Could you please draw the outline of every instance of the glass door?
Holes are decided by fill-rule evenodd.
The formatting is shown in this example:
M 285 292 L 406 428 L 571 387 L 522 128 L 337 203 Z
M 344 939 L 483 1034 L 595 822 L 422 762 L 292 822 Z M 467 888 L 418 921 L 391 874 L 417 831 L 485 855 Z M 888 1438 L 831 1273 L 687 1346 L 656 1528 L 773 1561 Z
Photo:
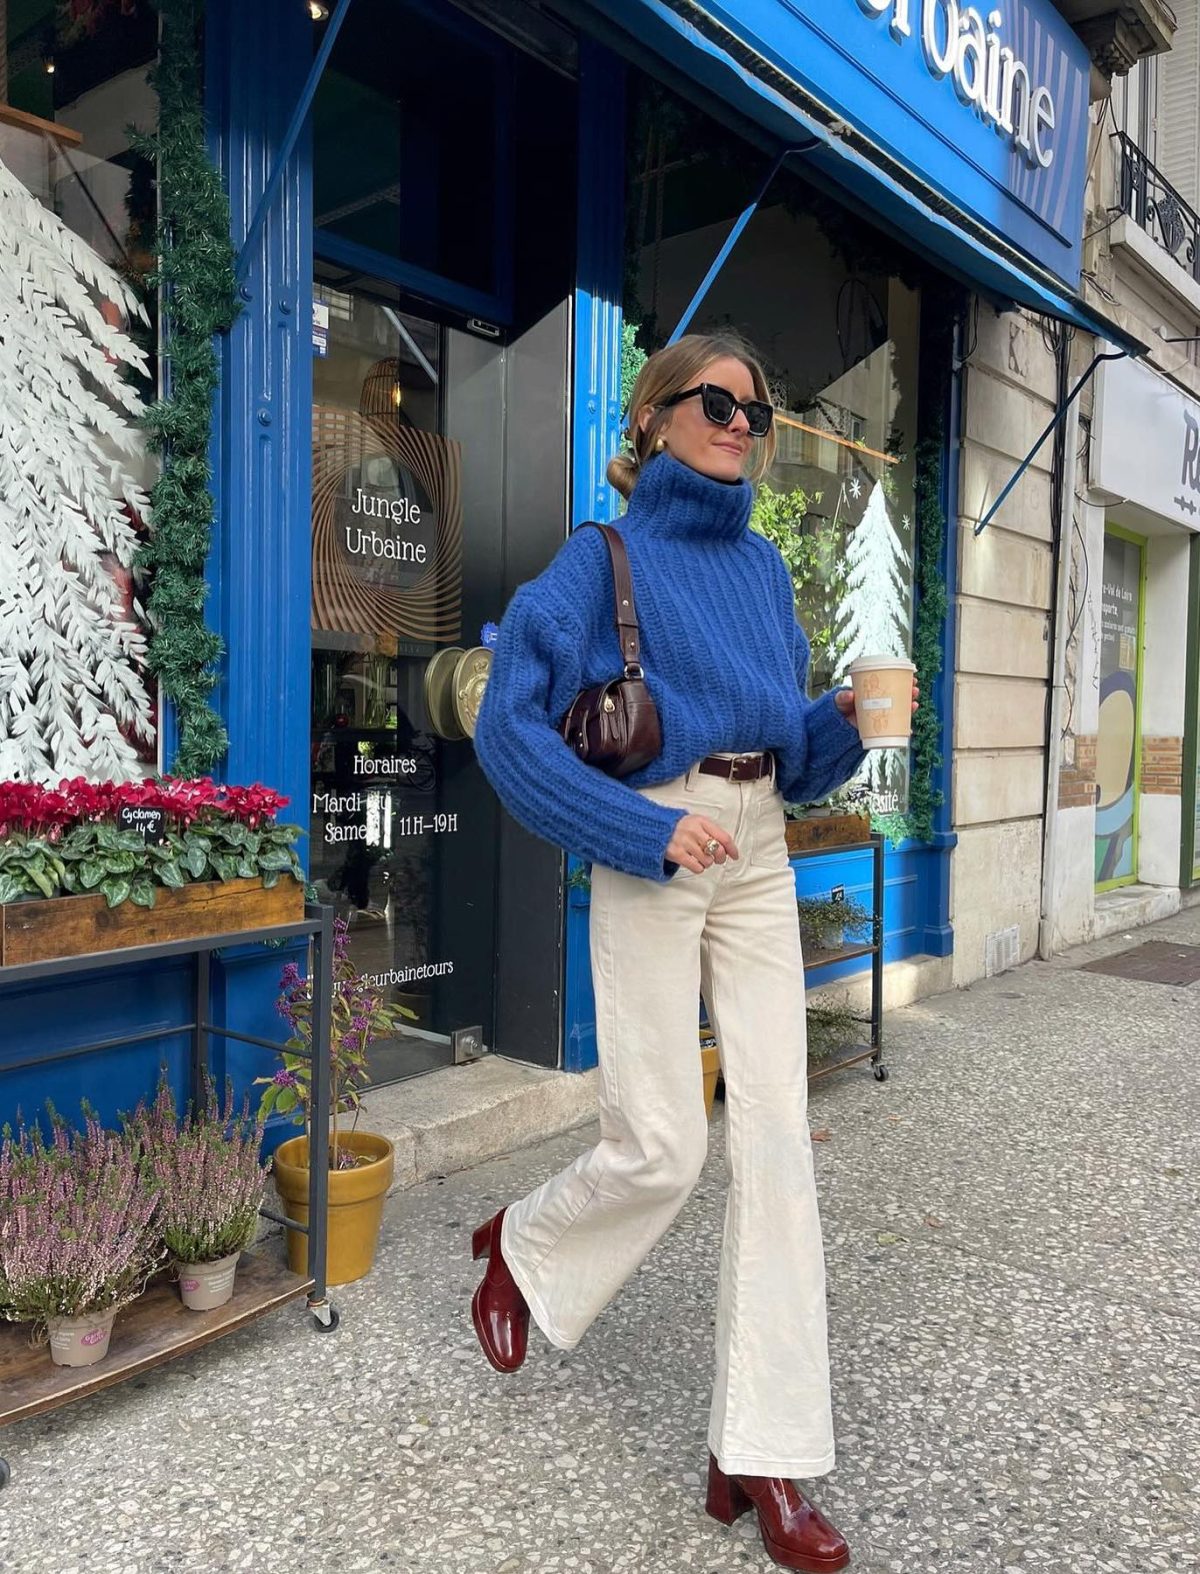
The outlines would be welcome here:
M 1095 881 L 1098 892 L 1137 881 L 1138 806 L 1141 769 L 1141 691 L 1144 601 L 1145 541 L 1110 524 L 1105 533 L 1101 631 L 1099 731 L 1097 745 L 1097 797 L 1095 839 Z
M 470 1053 L 492 1042 L 496 896 L 495 807 L 469 742 L 490 661 L 476 604 L 493 607 L 477 567 L 497 559 L 501 513 L 475 511 L 464 521 L 464 446 L 446 433 L 453 330 L 405 309 L 396 290 L 371 280 L 338 287 L 318 279 L 315 288 L 312 561 L 311 879 L 349 925 L 351 959 L 407 1016 L 401 1032 L 372 1050 L 372 1081 L 387 1082 L 453 1061 L 456 1041 Z M 474 456 L 475 470 L 490 463 L 486 451 Z

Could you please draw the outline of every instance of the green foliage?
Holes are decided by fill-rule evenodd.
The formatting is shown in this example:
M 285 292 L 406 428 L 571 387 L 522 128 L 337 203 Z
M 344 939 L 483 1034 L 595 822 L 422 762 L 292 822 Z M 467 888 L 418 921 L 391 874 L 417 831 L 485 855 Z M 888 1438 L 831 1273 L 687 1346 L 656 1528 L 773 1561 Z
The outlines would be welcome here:
M 352 1168 L 356 1160 L 352 1149 L 341 1149 L 338 1116 L 351 1111 L 357 1117 L 362 1091 L 369 1081 L 368 1047 L 377 1037 L 394 1032 L 402 1019 L 417 1016 L 413 1009 L 386 1001 L 384 990 L 357 970 L 349 954 L 349 930 L 345 919 L 335 919 L 329 1054 L 330 1088 L 333 1122 L 329 1151 L 330 1169 Z M 271 1077 L 256 1078 L 255 1086 L 262 1086 L 258 1116 L 261 1122 L 275 1114 L 291 1116 L 295 1123 L 305 1126 L 312 1152 L 313 1034 L 312 976 L 302 976 L 295 962 L 284 966 L 277 1008 L 292 1031 L 281 1053 L 282 1067 Z
M 228 742 L 223 722 L 209 703 L 223 644 L 203 620 L 207 589 L 204 572 L 215 514 L 208 455 L 219 367 L 213 336 L 228 331 L 238 311 L 228 199 L 206 148 L 197 33 L 200 0 L 156 0 L 162 15 L 160 59 L 150 76 L 159 96 L 159 131 L 155 136 L 131 135 L 133 148 L 159 163 L 158 267 L 149 282 L 162 288 L 166 395 L 151 406 L 144 417 L 152 448 L 162 456 L 162 472 L 151 494 L 155 527 L 138 563 L 153 578 L 147 608 L 153 627 L 147 663 L 176 707 L 180 746 L 171 770 L 184 778 L 206 774 L 225 754 Z
M 926 364 L 933 369 L 921 391 L 922 406 L 928 411 L 923 437 L 915 449 L 915 513 L 914 534 L 916 597 L 912 653 L 922 698 L 914 717 L 907 826 L 909 836 L 929 842 L 934 834 L 934 815 L 943 802 L 943 794 L 935 788 L 933 777 L 943 761 L 939 749 L 940 720 L 935 704 L 935 689 L 942 666 L 941 636 L 949 606 L 941 563 L 947 525 L 941 502 L 941 487 L 945 453 L 944 409 L 952 356 L 954 315 L 951 304 L 936 307 L 927 296 L 929 308 L 926 318 Z
M 834 626 L 834 612 L 845 590 L 847 571 L 841 552 L 841 530 L 833 521 L 821 519 L 809 524 L 811 504 L 820 503 L 820 493 L 810 496 L 801 489 L 777 491 L 764 481 L 757 490 L 750 518 L 751 526 L 779 549 L 790 574 L 798 610 L 810 641 L 812 670 L 834 671 L 841 648 Z
M 0 903 L 102 891 L 110 908 L 127 901 L 152 909 L 157 888 L 178 888 L 190 882 L 260 878 L 266 888 L 275 885 L 284 873 L 302 881 L 303 870 L 293 845 L 299 833 L 295 826 L 267 823 L 254 830 L 236 820 L 197 821 L 185 831 L 171 827 L 160 845 L 146 844 L 139 834 L 101 823 L 86 823 L 69 828 L 55 843 L 40 837 L 11 836 L 0 842 Z
M 847 1005 L 815 1006 L 809 1005 L 806 1011 L 808 1058 L 810 1062 L 819 1062 L 826 1059 L 855 1040 L 860 1022 Z
M 853 936 L 857 936 L 869 926 L 872 920 L 871 912 L 852 899 L 835 899 L 829 896 L 799 898 L 797 904 L 802 942 L 807 950 L 826 949 L 825 938 L 831 929 Z
M 627 319 L 622 326 L 622 343 L 621 376 L 622 389 L 621 402 L 622 412 L 628 412 L 635 382 L 648 357 L 637 341 L 638 325 Z

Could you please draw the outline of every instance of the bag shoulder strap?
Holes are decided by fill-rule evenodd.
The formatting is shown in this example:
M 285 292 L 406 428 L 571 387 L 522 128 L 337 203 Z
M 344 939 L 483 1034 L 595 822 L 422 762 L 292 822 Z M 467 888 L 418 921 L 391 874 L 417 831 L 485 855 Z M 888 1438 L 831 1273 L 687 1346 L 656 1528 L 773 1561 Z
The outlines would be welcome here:
M 597 528 L 604 536 L 610 556 L 613 579 L 616 616 L 615 621 L 628 676 L 634 676 L 628 669 L 632 667 L 640 668 L 640 633 L 636 610 L 631 573 L 627 552 L 620 532 L 610 525 L 587 520 L 577 528 Z

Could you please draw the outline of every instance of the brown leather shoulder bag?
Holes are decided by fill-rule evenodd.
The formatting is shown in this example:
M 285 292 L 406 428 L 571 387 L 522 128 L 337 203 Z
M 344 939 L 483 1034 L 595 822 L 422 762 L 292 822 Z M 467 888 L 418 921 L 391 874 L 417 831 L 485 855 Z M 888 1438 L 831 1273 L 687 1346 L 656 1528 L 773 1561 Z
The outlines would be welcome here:
M 617 778 L 632 774 L 656 758 L 662 746 L 660 721 L 640 664 L 640 636 L 628 557 L 621 534 L 611 526 L 590 522 L 582 527 L 601 530 L 610 554 L 614 586 L 617 631 L 625 664 L 623 676 L 585 689 L 578 694 L 559 725 L 563 738 L 583 761 Z

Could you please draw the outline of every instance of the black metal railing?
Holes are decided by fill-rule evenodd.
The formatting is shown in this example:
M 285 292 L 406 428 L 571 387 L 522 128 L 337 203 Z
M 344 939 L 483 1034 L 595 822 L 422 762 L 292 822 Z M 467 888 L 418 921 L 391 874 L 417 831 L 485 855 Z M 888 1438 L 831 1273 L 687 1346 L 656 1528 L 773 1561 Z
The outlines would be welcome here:
M 1200 217 L 1178 193 L 1130 137 L 1117 133 L 1114 138 L 1120 145 L 1120 201 L 1122 209 L 1200 284 Z

